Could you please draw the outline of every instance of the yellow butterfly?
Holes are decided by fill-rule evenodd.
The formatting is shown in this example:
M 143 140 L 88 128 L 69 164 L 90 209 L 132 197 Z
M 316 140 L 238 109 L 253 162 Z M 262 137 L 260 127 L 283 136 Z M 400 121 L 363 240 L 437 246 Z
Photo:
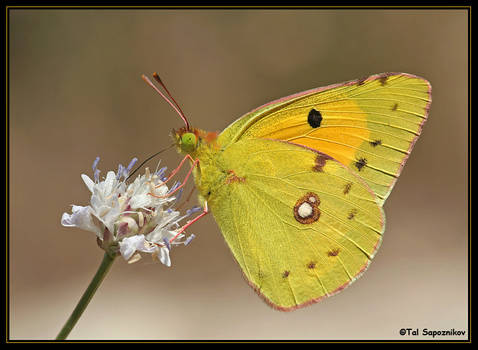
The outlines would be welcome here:
M 422 78 L 407 73 L 382 73 L 365 78 L 306 91 L 276 100 L 251 111 L 233 123 L 218 135 L 190 127 L 184 115 L 157 75 L 153 75 L 176 104 L 167 99 L 147 78 L 142 77 L 163 96 L 185 121 L 186 126 L 174 132 L 178 150 L 190 160 L 200 201 L 206 209 L 199 217 L 211 210 L 235 258 L 239 264 L 248 282 L 259 295 L 274 308 L 285 311 L 293 310 L 318 301 L 342 290 L 358 278 L 368 267 L 380 244 L 384 230 L 385 219 L 382 207 L 397 179 L 420 133 L 428 114 L 431 102 L 431 84 Z

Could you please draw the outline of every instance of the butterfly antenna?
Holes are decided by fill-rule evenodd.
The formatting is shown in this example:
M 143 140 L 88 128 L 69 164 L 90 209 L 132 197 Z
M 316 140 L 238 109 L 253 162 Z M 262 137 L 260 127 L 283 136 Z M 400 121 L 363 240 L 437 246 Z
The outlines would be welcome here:
M 125 181 L 127 180 L 136 172 L 147 162 L 158 155 L 165 151 L 170 149 L 175 146 L 175 144 L 171 144 L 171 145 L 164 149 L 150 156 L 144 160 L 141 164 L 137 166 L 135 170 L 133 170 L 125 180 Z
M 177 102 L 169 91 L 166 86 L 162 81 L 157 73 L 155 73 L 157 72 L 153 73 L 153 77 L 161 86 L 166 92 L 170 98 L 175 104 L 179 110 L 182 114 L 184 117 L 184 114 L 182 110 Z
M 174 103 L 163 94 L 153 83 L 149 78 L 144 75 L 141 76 L 144 81 L 153 88 L 156 92 L 160 94 L 163 99 L 175 110 L 184 122 L 187 130 L 190 130 L 189 122 L 187 120 L 184 114 L 177 104 L 177 103 L 172 97 L 168 91 L 165 87 L 165 86 L 159 78 L 159 76 L 155 73 L 156 77 L 155 78 L 165 90 L 168 94 L 170 98 L 174 101 Z

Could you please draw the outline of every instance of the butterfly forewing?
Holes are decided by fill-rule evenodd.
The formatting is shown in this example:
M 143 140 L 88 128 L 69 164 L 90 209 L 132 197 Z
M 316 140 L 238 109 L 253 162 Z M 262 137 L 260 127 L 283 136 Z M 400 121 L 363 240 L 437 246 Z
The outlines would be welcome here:
M 431 86 L 425 79 L 403 73 L 383 73 L 366 78 L 308 91 L 277 100 L 261 107 L 247 114 L 233 124 L 221 134 L 219 139 L 222 144 L 228 144 L 225 140 L 235 141 L 247 138 L 266 138 L 282 140 L 306 146 L 327 154 L 333 157 L 364 179 L 377 196 L 379 203 L 383 203 L 388 196 L 418 136 L 427 117 L 431 101 Z

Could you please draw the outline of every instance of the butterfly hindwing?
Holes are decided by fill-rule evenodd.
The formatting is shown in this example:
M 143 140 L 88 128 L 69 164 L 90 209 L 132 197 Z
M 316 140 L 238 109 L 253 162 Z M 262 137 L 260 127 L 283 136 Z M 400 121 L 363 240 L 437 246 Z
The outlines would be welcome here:
M 227 242 L 250 284 L 270 305 L 283 310 L 292 310 L 333 294 L 347 286 L 366 269 L 380 243 L 384 227 L 384 216 L 376 197 L 365 182 L 336 160 L 322 153 L 294 144 L 273 140 L 245 138 L 230 145 L 216 159 L 215 167 L 219 170 L 211 182 L 216 184 L 208 190 L 208 204 Z M 208 176 L 206 168 L 203 175 Z
M 366 78 L 307 91 L 277 100 L 258 108 L 242 117 L 225 130 L 219 137 L 219 143 L 227 146 L 239 140 L 250 138 L 268 138 L 291 142 L 321 151 L 335 158 L 363 178 L 377 196 L 379 203 L 383 203 L 388 196 L 418 136 L 427 117 L 431 101 L 431 87 L 427 80 L 404 73 L 383 73 Z

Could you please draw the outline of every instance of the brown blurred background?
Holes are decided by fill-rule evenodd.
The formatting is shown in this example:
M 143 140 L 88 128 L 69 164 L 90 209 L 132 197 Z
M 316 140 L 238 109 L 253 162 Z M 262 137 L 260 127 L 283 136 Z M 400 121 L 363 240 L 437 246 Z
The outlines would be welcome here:
M 468 330 L 467 201 L 468 26 L 466 10 L 47 10 L 11 10 L 9 14 L 10 112 L 10 245 L 9 249 L 10 289 L 10 339 L 54 339 L 100 264 L 103 253 L 96 245 L 94 234 L 60 226 L 61 213 L 70 211 L 70 204 L 88 205 L 89 193 L 79 174 L 91 174 L 91 165 L 96 156 L 102 157 L 98 167 L 105 173 L 136 156 L 141 159 L 170 144 L 169 130 L 183 125 L 172 109 L 141 80 L 140 74 L 158 71 L 194 125 L 207 130 L 221 130 L 242 114 L 268 101 L 304 90 L 387 71 L 402 71 L 422 76 L 432 81 L 433 99 L 430 117 L 400 178 L 386 204 L 387 226 L 382 247 L 364 276 L 340 294 L 312 306 L 289 313 L 272 310 L 246 284 L 211 215 L 194 225 L 189 232 L 198 236 L 190 245 L 172 250 L 172 268 L 152 263 L 149 257 L 131 266 L 119 257 L 68 339 L 431 339 L 427 337 L 399 336 L 400 328 Z M 160 158 L 171 168 L 177 165 L 180 157 L 171 149 Z

